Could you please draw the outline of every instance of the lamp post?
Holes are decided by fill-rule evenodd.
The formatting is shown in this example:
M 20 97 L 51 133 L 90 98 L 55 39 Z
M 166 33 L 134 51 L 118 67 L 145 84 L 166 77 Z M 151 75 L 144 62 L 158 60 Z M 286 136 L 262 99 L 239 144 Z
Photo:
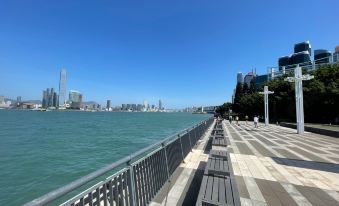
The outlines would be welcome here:
M 284 80 L 290 82 L 295 82 L 295 88 L 296 108 L 297 128 L 297 133 L 299 134 L 303 134 L 304 132 L 304 117 L 303 98 L 303 94 L 302 81 L 305 80 L 309 80 L 314 78 L 315 77 L 308 74 L 304 75 L 302 75 L 302 73 L 301 66 L 300 68 L 298 64 L 294 71 L 295 74 L 294 77 L 288 77 Z
M 269 115 L 268 100 L 268 96 L 269 94 L 273 94 L 274 93 L 273 91 L 269 91 L 268 88 L 268 86 L 264 86 L 264 92 L 259 92 L 260 94 L 264 94 L 264 98 L 265 114 L 265 126 L 268 126 L 269 122 Z

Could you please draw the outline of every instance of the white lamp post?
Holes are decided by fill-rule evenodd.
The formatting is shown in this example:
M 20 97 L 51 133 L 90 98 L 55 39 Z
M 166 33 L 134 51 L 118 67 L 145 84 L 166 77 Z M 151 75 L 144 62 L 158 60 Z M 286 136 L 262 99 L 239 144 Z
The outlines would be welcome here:
M 268 86 L 264 86 L 264 92 L 259 92 L 260 94 L 264 94 L 264 98 L 265 114 L 265 126 L 268 126 L 269 122 L 269 113 L 268 100 L 268 96 L 269 94 L 273 94 L 274 93 L 273 91 L 269 91 L 268 88 Z
M 298 64 L 294 71 L 295 72 L 295 76 L 293 77 L 288 77 L 284 80 L 290 82 L 295 82 L 295 89 L 296 107 L 297 127 L 297 133 L 299 134 L 303 134 L 304 132 L 304 117 L 303 98 L 303 94 L 302 81 L 305 80 L 309 80 L 314 78 L 315 77 L 308 74 L 304 75 L 302 75 L 302 73 L 301 66 L 300 68 Z

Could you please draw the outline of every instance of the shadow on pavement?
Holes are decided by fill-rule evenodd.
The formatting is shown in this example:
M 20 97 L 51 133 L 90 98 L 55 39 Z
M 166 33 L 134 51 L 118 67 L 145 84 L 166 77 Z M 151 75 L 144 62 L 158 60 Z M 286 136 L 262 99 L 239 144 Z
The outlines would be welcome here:
M 284 158 L 276 157 L 272 157 L 273 160 L 277 163 L 283 165 L 296 167 L 303 168 L 318 170 L 323 171 L 331 172 L 335 173 L 339 173 L 339 164 L 329 163 L 320 162 L 312 161 L 300 160 Z
M 206 166 L 206 162 L 201 161 L 199 164 L 198 168 L 195 173 L 193 177 L 192 181 L 188 189 L 182 205 L 185 206 L 195 206 L 199 192 L 200 188 L 204 173 L 204 169 Z

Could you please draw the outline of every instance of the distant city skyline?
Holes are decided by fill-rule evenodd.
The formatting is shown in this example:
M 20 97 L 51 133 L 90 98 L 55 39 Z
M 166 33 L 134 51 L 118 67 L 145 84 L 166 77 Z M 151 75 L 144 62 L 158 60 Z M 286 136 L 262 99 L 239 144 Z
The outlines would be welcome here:
M 240 71 L 246 72 L 256 68 L 259 75 L 265 74 L 269 66 L 277 66 L 277 58 L 291 53 L 291 45 L 310 39 L 313 48 L 319 48 L 333 51 L 334 47 L 339 44 L 339 27 L 334 25 L 338 17 L 339 1 L 332 0 L 316 1 L 266 1 L 262 2 L 242 1 L 198 1 L 194 0 L 182 1 L 175 0 L 167 2 L 151 0 L 146 2 L 96 2 L 84 1 L 74 2 L 60 0 L 57 4 L 43 1 L 26 2 L 14 0 L 0 3 L 0 95 L 15 100 L 18 95 L 24 100 L 41 100 L 41 92 L 47 88 L 59 89 L 59 75 L 61 67 L 67 69 L 67 90 L 76 89 L 82 92 L 84 101 L 95 101 L 105 106 L 107 98 L 111 100 L 112 105 L 119 105 L 129 102 L 142 103 L 145 98 L 153 105 L 158 105 L 159 98 L 166 103 L 166 108 L 181 108 L 205 105 L 219 105 L 226 101 L 230 101 L 237 79 L 233 77 Z

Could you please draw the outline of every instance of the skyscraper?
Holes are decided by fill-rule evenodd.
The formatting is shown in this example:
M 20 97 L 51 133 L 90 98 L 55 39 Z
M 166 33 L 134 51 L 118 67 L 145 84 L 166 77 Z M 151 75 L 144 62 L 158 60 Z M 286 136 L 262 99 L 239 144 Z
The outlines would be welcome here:
M 107 100 L 106 108 L 108 111 L 111 107 L 111 100 Z
M 237 75 L 237 83 L 239 83 L 243 84 L 244 81 L 243 74 L 242 72 L 238 72 Z
M 59 105 L 64 105 L 66 100 L 66 80 L 67 76 L 66 76 L 67 74 L 65 69 L 62 69 L 60 72 L 59 89 Z
M 18 96 L 17 99 L 17 103 L 21 103 L 22 101 L 22 100 L 21 96 Z
M 159 110 L 163 110 L 162 101 L 160 99 L 159 102 L 158 108 Z
M 144 100 L 143 104 L 144 108 L 144 111 L 147 111 L 149 109 L 149 105 L 147 100 Z
M 43 91 L 42 100 L 42 107 L 45 108 L 54 107 L 58 107 L 58 96 L 56 92 L 54 92 L 54 88 L 49 89 L 48 87 L 47 89 Z
M 82 94 L 79 91 L 71 90 L 69 92 L 69 100 L 71 104 L 71 108 L 74 109 L 78 109 L 82 108 L 82 104 L 83 98 Z

